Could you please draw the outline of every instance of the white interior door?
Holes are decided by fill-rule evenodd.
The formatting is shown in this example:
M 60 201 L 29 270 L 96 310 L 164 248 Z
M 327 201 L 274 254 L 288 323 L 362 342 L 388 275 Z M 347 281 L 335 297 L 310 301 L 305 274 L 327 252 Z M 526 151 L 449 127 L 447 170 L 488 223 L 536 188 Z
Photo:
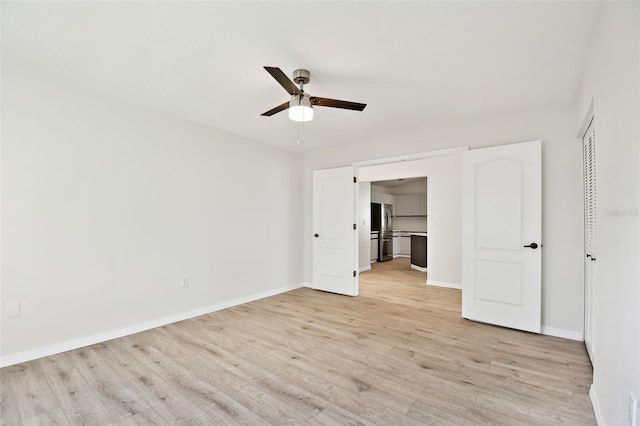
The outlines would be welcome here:
M 463 155 L 463 206 L 462 281 L 462 317 L 472 320 L 539 333 L 541 324 L 541 141 L 535 141 L 467 151 Z
M 353 166 L 339 168 L 314 171 L 313 176 L 313 220 L 312 285 L 314 289 L 352 296 L 358 296 L 358 281 L 356 264 L 358 264 L 357 241 L 358 232 L 355 228 L 355 203 L 357 186 L 354 181 L 354 171 Z

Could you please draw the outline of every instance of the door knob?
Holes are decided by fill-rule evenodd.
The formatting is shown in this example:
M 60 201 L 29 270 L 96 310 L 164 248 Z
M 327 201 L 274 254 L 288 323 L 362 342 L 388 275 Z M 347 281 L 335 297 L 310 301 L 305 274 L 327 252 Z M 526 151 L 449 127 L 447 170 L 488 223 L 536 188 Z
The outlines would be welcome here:
M 528 245 L 524 245 L 523 247 L 527 248 L 536 249 L 538 248 L 538 244 L 534 242 Z
M 314 236 L 316 238 L 320 237 L 319 236 L 319 234 L 315 233 Z

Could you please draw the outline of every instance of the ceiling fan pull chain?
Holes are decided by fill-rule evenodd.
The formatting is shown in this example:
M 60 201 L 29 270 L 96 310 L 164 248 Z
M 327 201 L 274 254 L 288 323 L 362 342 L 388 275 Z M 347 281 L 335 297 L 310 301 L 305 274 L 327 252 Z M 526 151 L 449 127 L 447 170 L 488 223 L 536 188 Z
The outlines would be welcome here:
M 298 129 L 298 145 L 300 145 L 302 141 L 303 143 L 304 141 L 304 121 L 301 121 L 299 126 Z

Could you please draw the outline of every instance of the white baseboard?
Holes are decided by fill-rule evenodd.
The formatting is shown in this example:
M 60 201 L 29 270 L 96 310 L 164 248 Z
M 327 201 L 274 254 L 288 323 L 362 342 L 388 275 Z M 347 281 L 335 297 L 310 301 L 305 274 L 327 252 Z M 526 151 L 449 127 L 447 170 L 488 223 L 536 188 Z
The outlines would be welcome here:
M 461 284 L 444 282 L 427 279 L 427 283 L 425 283 L 429 286 L 432 286 L 448 288 L 457 289 L 462 289 Z
M 428 272 L 428 270 L 429 269 L 425 268 L 412 264 L 410 264 L 410 267 L 413 269 L 423 272 Z
M 404 258 L 410 258 L 411 256 L 407 254 L 396 254 L 392 256 L 394 257 L 392 258 L 399 258 L 397 257 Z
M 370 265 L 366 265 L 368 266 L 361 267 L 359 268 L 359 272 L 364 272 L 372 269 Z
M 306 286 L 306 284 L 296 284 L 294 285 L 286 286 L 244 297 L 212 305 L 134 325 L 63 342 L 35 349 L 0 357 L 0 368 L 68 351 L 137 333 L 203 315 L 215 312 L 224 309 L 280 294 Z
M 589 395 L 590 399 L 594 412 L 596 420 L 596 425 L 603 425 L 605 424 L 603 419 L 602 414 L 598 400 L 596 391 L 594 383 L 590 386 Z
M 583 333 L 579 331 L 570 330 L 548 327 L 543 325 L 541 328 L 541 334 L 548 335 L 573 340 L 579 341 L 583 341 Z

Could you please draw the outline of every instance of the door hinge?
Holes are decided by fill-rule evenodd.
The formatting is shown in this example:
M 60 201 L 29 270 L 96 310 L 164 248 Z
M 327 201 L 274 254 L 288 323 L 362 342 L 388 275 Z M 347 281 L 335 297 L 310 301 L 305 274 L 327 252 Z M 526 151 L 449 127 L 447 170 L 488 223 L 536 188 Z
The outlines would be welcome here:
M 357 228 L 357 226 L 354 222 L 353 227 L 353 229 L 356 230 Z
M 354 269 L 353 273 L 353 277 L 356 277 L 356 272 Z
M 353 180 L 354 181 L 352 182 L 357 183 L 357 179 L 354 175 Z

